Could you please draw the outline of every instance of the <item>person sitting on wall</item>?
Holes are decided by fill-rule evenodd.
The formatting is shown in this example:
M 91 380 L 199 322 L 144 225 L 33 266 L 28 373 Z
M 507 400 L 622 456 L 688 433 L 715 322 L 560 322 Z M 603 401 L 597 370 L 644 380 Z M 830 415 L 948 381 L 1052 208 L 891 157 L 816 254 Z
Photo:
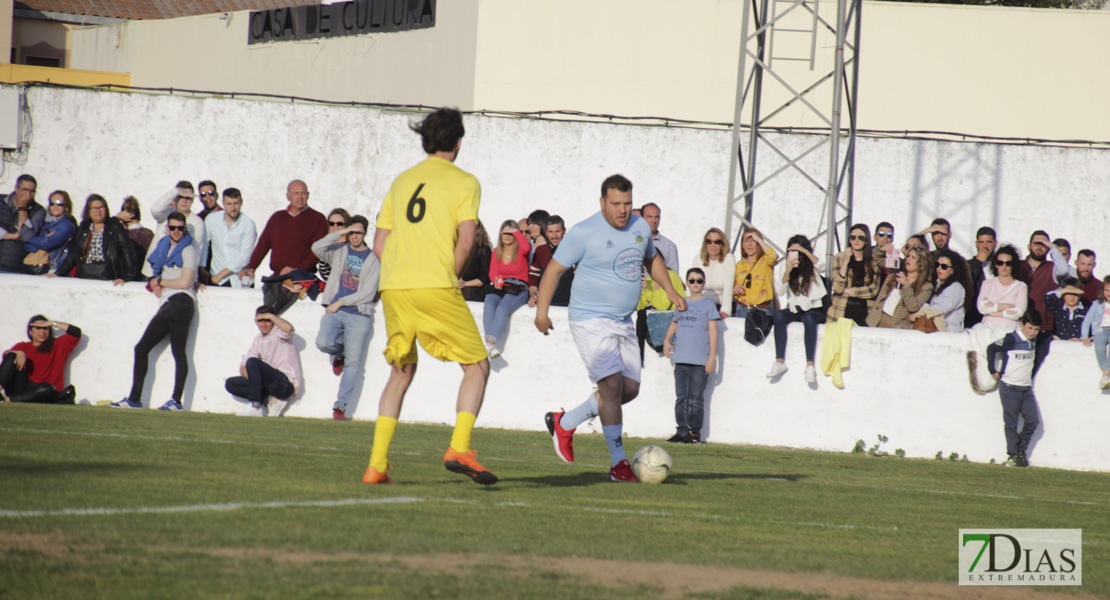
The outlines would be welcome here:
M 252 286 L 253 282 L 248 279 L 244 281 L 238 274 L 246 266 L 257 239 L 256 227 L 254 221 L 242 211 L 243 200 L 241 191 L 233 187 L 223 190 L 223 209 L 211 212 L 205 220 L 206 243 L 207 251 L 202 254 L 209 258 L 209 280 L 213 286 L 240 288 Z
M 1089 249 L 1082 249 L 1077 253 L 1076 264 L 1076 275 L 1079 282 L 1080 286 L 1084 291 L 1083 299 L 1090 304 L 1099 299 L 1102 295 L 1102 283 L 1100 279 L 1094 275 L 1094 270 L 1096 266 L 1096 255 L 1094 251 Z
M 347 227 L 350 223 L 351 216 L 347 210 L 342 208 L 333 208 L 327 216 L 327 225 L 329 234 Z M 317 262 L 317 274 L 320 280 L 326 283 L 330 277 L 331 271 L 331 265 L 322 259 Z M 336 243 L 346 243 L 346 236 L 340 236 Z
M 255 321 L 260 333 L 253 341 L 240 366 L 240 375 L 225 380 L 225 389 L 234 396 L 247 399 L 251 404 L 238 415 L 256 417 L 267 416 L 280 417 L 286 400 L 301 392 L 303 379 L 300 357 L 293 341 L 294 326 L 274 313 L 271 307 L 264 305 L 255 310 Z
M 867 319 L 867 325 L 871 327 L 880 327 L 910 329 L 912 325 L 909 315 L 917 312 L 927 303 L 932 296 L 934 288 L 931 275 L 931 256 L 923 250 L 915 247 L 906 254 L 903 260 L 902 269 L 887 279 L 877 297 L 875 303 L 871 304 Z
M 751 310 L 760 310 L 772 316 L 774 309 L 775 286 L 773 280 L 773 270 L 777 260 L 777 253 L 764 239 L 760 231 L 753 227 L 749 227 L 743 233 L 740 246 L 740 260 L 734 260 L 732 283 L 732 297 L 735 302 L 735 307 L 732 316 L 746 318 Z M 723 245 L 722 252 L 728 250 L 723 234 L 717 234 Z M 709 244 L 710 233 L 721 230 L 710 230 L 705 237 L 705 244 Z M 711 250 L 707 245 L 703 245 L 703 255 Z
M 873 260 L 876 264 L 876 268 L 880 275 L 881 282 L 885 282 L 887 277 L 901 268 L 902 252 L 894 246 L 894 227 L 890 222 L 884 221 L 876 225 L 873 237 Z
M 488 233 L 479 219 L 476 228 L 475 237 L 472 251 L 462 271 L 459 275 L 459 287 L 465 301 L 470 302 L 484 302 L 490 283 L 489 275 L 492 252 L 492 245 Z
M 133 281 L 140 275 L 134 245 L 120 222 L 110 216 L 106 200 L 98 194 L 93 194 L 88 197 L 84 208 L 82 221 L 68 248 L 66 256 L 57 267 L 55 273 L 46 273 L 47 277 L 61 276 L 66 277 L 74 276 L 81 279 L 110 280 L 116 285 L 121 285 L 126 281 Z
M 1025 313 L 1028 302 L 1028 288 L 1026 284 L 1016 279 L 1014 272 L 1021 260 L 1018 250 L 1009 243 L 997 248 L 991 266 L 991 273 L 994 277 L 983 282 L 977 301 L 979 311 L 983 316 L 982 323 L 1003 328 L 1005 333 L 1017 328 L 1020 317 Z
M 72 202 L 68 193 L 62 190 L 57 190 L 50 194 L 48 205 L 48 215 L 39 235 L 27 241 L 24 246 L 28 257 L 24 260 L 26 274 L 39 275 L 53 271 L 64 257 L 66 250 L 78 226 L 72 214 Z
M 976 255 L 968 261 L 968 269 L 972 285 L 968 299 L 966 309 L 965 327 L 969 328 L 982 321 L 982 316 L 978 310 L 977 304 L 974 300 L 978 298 L 984 280 L 994 275 L 990 274 L 991 258 L 997 244 L 997 236 L 995 230 L 987 225 L 978 229 L 976 233 Z
M 1083 292 L 1078 279 L 1073 277 L 1067 277 L 1062 280 L 1060 288 L 1045 294 L 1044 302 L 1048 311 L 1052 316 L 1055 324 L 1054 339 L 1081 341 L 1082 325 L 1088 311 L 1089 306 L 1082 298 Z
M 1031 235 L 1028 246 L 1029 254 L 1021 267 L 1023 273 L 1015 273 L 1015 277 L 1027 283 L 1029 296 L 1029 305 L 1040 313 L 1042 321 L 1041 332 L 1054 332 L 1053 320 L 1044 303 L 1045 294 L 1057 288 L 1060 281 L 1068 275 L 1068 266 L 1057 248 L 1053 246 L 1047 232 L 1038 229 Z
M 513 313 L 527 303 L 529 298 L 528 291 L 529 262 L 528 257 L 532 252 L 528 237 L 517 229 L 517 223 L 508 219 L 500 227 L 498 244 L 491 261 L 489 275 L 492 287 L 484 299 L 483 324 L 485 343 L 489 358 L 496 358 L 502 355 L 497 344 Z
M 125 228 L 136 249 L 136 257 L 145 257 L 148 252 L 154 238 L 154 232 L 141 224 L 142 211 L 137 197 L 129 195 L 124 200 L 120 211 L 115 217 Z
M 0 368 L 0 383 L 6 396 L 3 401 L 56 404 L 74 404 L 75 386 L 65 386 L 65 371 L 69 357 L 81 340 L 82 334 L 79 327 L 56 321 L 48 320 L 44 315 L 34 315 L 28 323 L 27 334 L 30 341 L 18 343 L 4 353 Z M 61 330 L 65 335 L 55 338 L 53 328 Z
M 526 233 L 528 237 L 533 251 L 538 247 L 547 243 L 545 232 L 546 224 L 551 215 L 543 209 L 538 209 L 529 214 L 526 220 L 525 227 L 522 231 Z
M 880 275 L 875 268 L 875 254 L 870 244 L 870 236 L 869 227 L 865 224 L 855 224 L 849 231 L 849 247 L 835 256 L 832 273 L 832 301 L 827 313 L 829 319 L 849 318 L 856 322 L 858 326 L 866 326 L 869 314 L 880 288 Z
M 909 320 L 913 322 L 920 318 L 931 318 L 926 314 L 930 308 L 944 318 L 946 326 L 944 330 L 957 333 L 963 331 L 969 304 L 972 297 L 972 287 L 966 261 L 957 253 L 947 248 L 938 252 L 933 277 L 934 292 L 931 300 L 918 311 L 910 315 Z
M 779 308 L 775 313 L 774 330 L 776 359 L 766 377 L 773 379 L 782 375 L 789 369 L 784 362 L 787 344 L 787 329 L 790 323 L 801 321 L 804 327 L 804 346 L 807 362 L 804 374 L 805 381 L 809 384 L 816 384 L 815 358 L 817 335 L 817 325 L 823 321 L 823 298 L 828 294 L 822 277 L 819 273 L 823 268 L 821 261 L 813 254 L 811 245 L 806 235 L 798 234 L 788 239 L 786 260 L 775 268 L 773 280 Z

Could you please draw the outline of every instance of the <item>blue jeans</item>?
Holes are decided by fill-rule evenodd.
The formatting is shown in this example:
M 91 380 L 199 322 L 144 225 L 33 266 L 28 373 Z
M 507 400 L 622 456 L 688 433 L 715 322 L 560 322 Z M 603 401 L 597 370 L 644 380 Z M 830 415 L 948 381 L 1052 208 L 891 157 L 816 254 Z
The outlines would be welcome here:
M 491 292 L 484 298 L 483 325 L 486 340 L 496 342 L 507 324 L 513 313 L 527 303 L 529 293 L 525 290 L 517 294 L 510 294 L 499 291 Z
M 248 399 L 252 404 L 267 405 L 271 396 L 283 401 L 293 395 L 294 387 L 286 375 L 257 357 L 249 358 L 245 365 L 248 377 L 235 376 L 226 380 L 225 389 L 234 396 Z
M 343 356 L 345 360 L 336 401 L 332 407 L 346 411 L 347 405 L 356 388 L 363 378 L 365 367 L 365 353 L 373 331 L 373 319 L 365 315 L 351 313 L 341 310 L 331 314 L 325 314 L 322 318 L 316 342 L 317 348 L 327 354 L 334 356 Z M 338 342 L 340 337 L 344 339 L 343 343 Z
M 1108 346 L 1110 346 L 1110 328 L 1102 327 L 1094 327 L 1093 340 L 1096 358 L 1101 369 L 1105 371 L 1110 370 L 1110 358 L 1107 354 Z
M 1039 423 L 1039 408 L 1031 386 L 1013 386 L 1000 381 L 998 388 L 1003 410 L 1004 426 L 1007 448 L 1007 454 L 1014 455 L 1025 452 Z M 1019 415 L 1024 422 L 1021 431 L 1017 430 Z
M 799 313 L 795 313 L 789 310 L 778 310 L 774 316 L 774 333 L 776 353 L 776 359 L 785 359 L 787 330 L 788 324 L 800 321 L 804 324 L 804 340 L 807 362 L 815 362 L 815 352 L 817 336 L 817 325 L 824 319 L 824 312 L 820 307 Z
M 680 364 L 675 365 L 674 371 L 676 395 L 675 409 L 676 431 L 681 434 L 693 432 L 700 436 L 704 415 L 704 394 L 709 377 L 705 372 L 705 365 Z

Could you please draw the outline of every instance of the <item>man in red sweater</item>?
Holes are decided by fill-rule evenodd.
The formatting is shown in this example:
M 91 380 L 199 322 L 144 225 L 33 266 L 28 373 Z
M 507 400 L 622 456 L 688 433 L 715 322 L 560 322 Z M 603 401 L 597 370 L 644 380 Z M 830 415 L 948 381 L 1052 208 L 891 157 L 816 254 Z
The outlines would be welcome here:
M 327 234 L 327 219 L 319 212 L 308 206 L 309 193 L 305 181 L 293 180 L 288 184 L 286 196 L 290 204 L 286 209 L 275 212 L 269 220 L 259 238 L 246 269 L 240 272 L 240 276 L 246 275 L 253 278 L 255 269 L 260 265 L 266 254 L 270 252 L 270 267 L 275 275 L 283 275 L 297 269 L 315 272 L 317 259 L 311 250 L 312 244 Z
M 1037 230 L 1031 235 L 1028 247 L 1029 253 L 1024 265 L 1028 278 L 1029 309 L 1035 309 L 1041 316 L 1043 325 L 1040 329 L 1045 332 L 1053 332 L 1055 326 L 1044 302 L 1045 294 L 1058 288 L 1061 280 L 1069 274 L 1067 262 L 1057 248 L 1052 244 L 1051 239 L 1045 231 Z

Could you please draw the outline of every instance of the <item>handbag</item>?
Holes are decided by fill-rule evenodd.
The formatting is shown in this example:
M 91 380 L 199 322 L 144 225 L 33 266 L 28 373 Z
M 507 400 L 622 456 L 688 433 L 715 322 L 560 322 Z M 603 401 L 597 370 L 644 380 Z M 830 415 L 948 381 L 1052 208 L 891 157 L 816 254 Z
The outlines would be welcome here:
M 651 346 L 659 352 L 663 347 L 665 342 L 667 329 L 673 320 L 673 311 L 659 311 L 657 312 L 649 312 L 646 316 L 649 341 Z
M 773 316 L 764 310 L 752 309 L 745 318 L 745 331 L 744 336 L 745 340 L 755 346 L 760 345 L 768 336 L 773 326 Z
M 938 332 L 938 329 L 933 319 L 922 316 L 912 322 L 912 329 L 926 333 Z
M 50 262 L 50 254 L 45 250 L 37 250 L 37 251 L 30 253 L 23 259 L 23 265 L 34 266 L 48 265 Z

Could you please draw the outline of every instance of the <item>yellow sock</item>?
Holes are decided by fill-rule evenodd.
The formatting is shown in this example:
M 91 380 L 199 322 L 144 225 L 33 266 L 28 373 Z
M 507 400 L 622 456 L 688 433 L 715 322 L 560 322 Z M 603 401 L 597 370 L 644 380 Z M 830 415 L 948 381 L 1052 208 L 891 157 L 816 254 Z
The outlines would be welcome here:
M 470 451 L 470 444 L 472 432 L 476 421 L 476 415 L 468 412 L 458 412 L 456 425 L 454 429 L 450 445 L 456 452 L 465 453 Z
M 397 418 L 379 416 L 376 423 L 371 456 L 369 466 L 374 468 L 381 473 L 385 473 L 388 466 L 388 452 L 391 441 L 396 429 L 398 422 Z

